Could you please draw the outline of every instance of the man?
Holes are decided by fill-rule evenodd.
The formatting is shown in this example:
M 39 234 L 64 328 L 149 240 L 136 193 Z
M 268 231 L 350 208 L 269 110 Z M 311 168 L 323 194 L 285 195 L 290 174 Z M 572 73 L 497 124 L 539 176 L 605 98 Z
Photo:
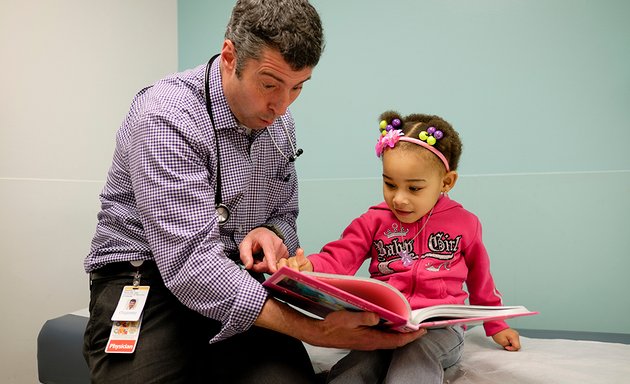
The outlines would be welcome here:
M 407 343 L 423 334 L 393 334 L 372 329 L 378 321 L 376 314 L 337 312 L 322 321 L 309 318 L 268 296 L 260 281 L 263 272 L 274 273 L 277 260 L 294 253 L 299 246 L 295 224 L 298 211 L 297 182 L 293 161 L 301 152 L 296 148 L 294 123 L 288 109 L 310 77 L 324 47 L 320 17 L 307 0 L 239 0 L 233 10 L 220 55 L 206 65 L 168 77 L 138 93 L 117 135 L 117 144 L 107 182 L 101 195 L 102 208 L 92 246 L 84 264 L 91 280 L 90 320 L 85 333 L 84 352 L 94 383 L 221 383 L 311 383 L 315 376 L 300 339 L 314 345 L 360 349 L 393 348 Z M 110 336 L 112 315 L 124 287 L 132 285 L 150 286 L 142 314 L 139 339 L 133 354 L 104 353 Z

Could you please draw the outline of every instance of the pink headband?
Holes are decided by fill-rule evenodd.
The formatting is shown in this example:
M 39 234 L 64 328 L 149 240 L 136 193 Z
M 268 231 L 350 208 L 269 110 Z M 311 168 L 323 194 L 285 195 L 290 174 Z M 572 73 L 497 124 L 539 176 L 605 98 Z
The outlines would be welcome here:
M 442 161 L 445 166 L 447 173 L 450 169 L 450 168 L 447 160 L 443 154 L 438 150 L 434 147 L 419 139 L 417 139 L 410 137 L 403 136 L 399 138 L 399 140 L 414 143 L 423 147 L 427 149 L 436 155 Z
M 381 157 L 386 147 L 393 148 L 399 140 L 413 143 L 422 146 L 436 155 L 444 164 L 447 172 L 451 169 L 450 168 L 447 160 L 443 154 L 433 146 L 437 140 L 441 139 L 443 135 L 441 131 L 437 131 L 434 127 L 431 127 L 426 131 L 421 132 L 420 139 L 404 136 L 402 130 L 398 129 L 394 129 L 384 130 L 375 147 L 377 157 Z

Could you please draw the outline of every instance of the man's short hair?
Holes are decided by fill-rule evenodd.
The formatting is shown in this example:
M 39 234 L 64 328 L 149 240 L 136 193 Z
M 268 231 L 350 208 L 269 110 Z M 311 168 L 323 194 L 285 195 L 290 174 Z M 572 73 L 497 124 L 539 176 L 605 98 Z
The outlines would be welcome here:
M 238 0 L 234 8 L 224 36 L 234 43 L 237 58 L 236 74 L 240 76 L 243 66 L 251 59 L 259 59 L 263 48 L 271 48 L 277 50 L 292 69 L 297 71 L 309 67 L 315 67 L 319 60 L 324 48 L 323 29 L 319 15 L 313 6 L 306 0 Z

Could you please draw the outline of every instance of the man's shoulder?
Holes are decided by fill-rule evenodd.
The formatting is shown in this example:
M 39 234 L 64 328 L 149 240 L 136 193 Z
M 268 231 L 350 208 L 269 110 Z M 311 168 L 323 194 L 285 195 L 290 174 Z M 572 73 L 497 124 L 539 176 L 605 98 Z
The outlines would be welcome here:
M 151 88 L 154 94 L 159 97 L 165 98 L 166 100 L 173 99 L 179 100 L 192 98 L 198 101 L 202 99 L 204 80 L 204 75 L 203 66 L 200 66 L 181 72 L 174 73 L 164 77 L 153 84 Z
M 133 103 L 133 109 L 144 115 L 149 114 L 157 114 L 163 116 L 169 116 L 173 117 L 179 115 L 195 116 L 198 111 L 205 110 L 203 95 L 203 70 L 202 66 L 185 71 L 174 73 L 166 76 L 141 90 L 135 95 Z

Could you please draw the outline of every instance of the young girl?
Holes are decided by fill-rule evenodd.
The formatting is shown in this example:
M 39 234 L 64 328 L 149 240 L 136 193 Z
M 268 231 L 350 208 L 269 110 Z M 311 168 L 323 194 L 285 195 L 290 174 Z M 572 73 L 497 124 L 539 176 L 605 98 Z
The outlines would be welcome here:
M 344 231 L 341 238 L 325 245 L 320 253 L 305 257 L 302 250 L 298 250 L 296 257 L 282 260 L 280 264 L 301 270 L 353 275 L 367 258 L 371 259 L 369 270 L 371 277 L 391 284 L 404 294 L 414 309 L 440 304 L 464 304 L 467 297 L 471 305 L 502 305 L 501 297 L 494 284 L 490 271 L 489 259 L 481 237 L 481 224 L 476 216 L 448 197 L 447 193 L 453 188 L 458 178 L 457 169 L 462 147 L 458 133 L 445 121 L 437 116 L 414 114 L 402 118 L 398 113 L 390 111 L 381 114 L 381 135 L 376 145 L 376 155 L 382 158 L 384 202 L 371 208 L 351 223 Z M 394 350 L 352 351 L 332 368 L 328 379 L 329 383 L 442 383 L 445 369 L 457 363 L 461 356 L 464 338 L 461 325 L 439 329 L 432 329 L 417 341 Z M 508 351 L 520 350 L 519 334 L 502 321 L 484 322 L 486 334 Z M 467 292 L 462 288 L 466 284 Z

